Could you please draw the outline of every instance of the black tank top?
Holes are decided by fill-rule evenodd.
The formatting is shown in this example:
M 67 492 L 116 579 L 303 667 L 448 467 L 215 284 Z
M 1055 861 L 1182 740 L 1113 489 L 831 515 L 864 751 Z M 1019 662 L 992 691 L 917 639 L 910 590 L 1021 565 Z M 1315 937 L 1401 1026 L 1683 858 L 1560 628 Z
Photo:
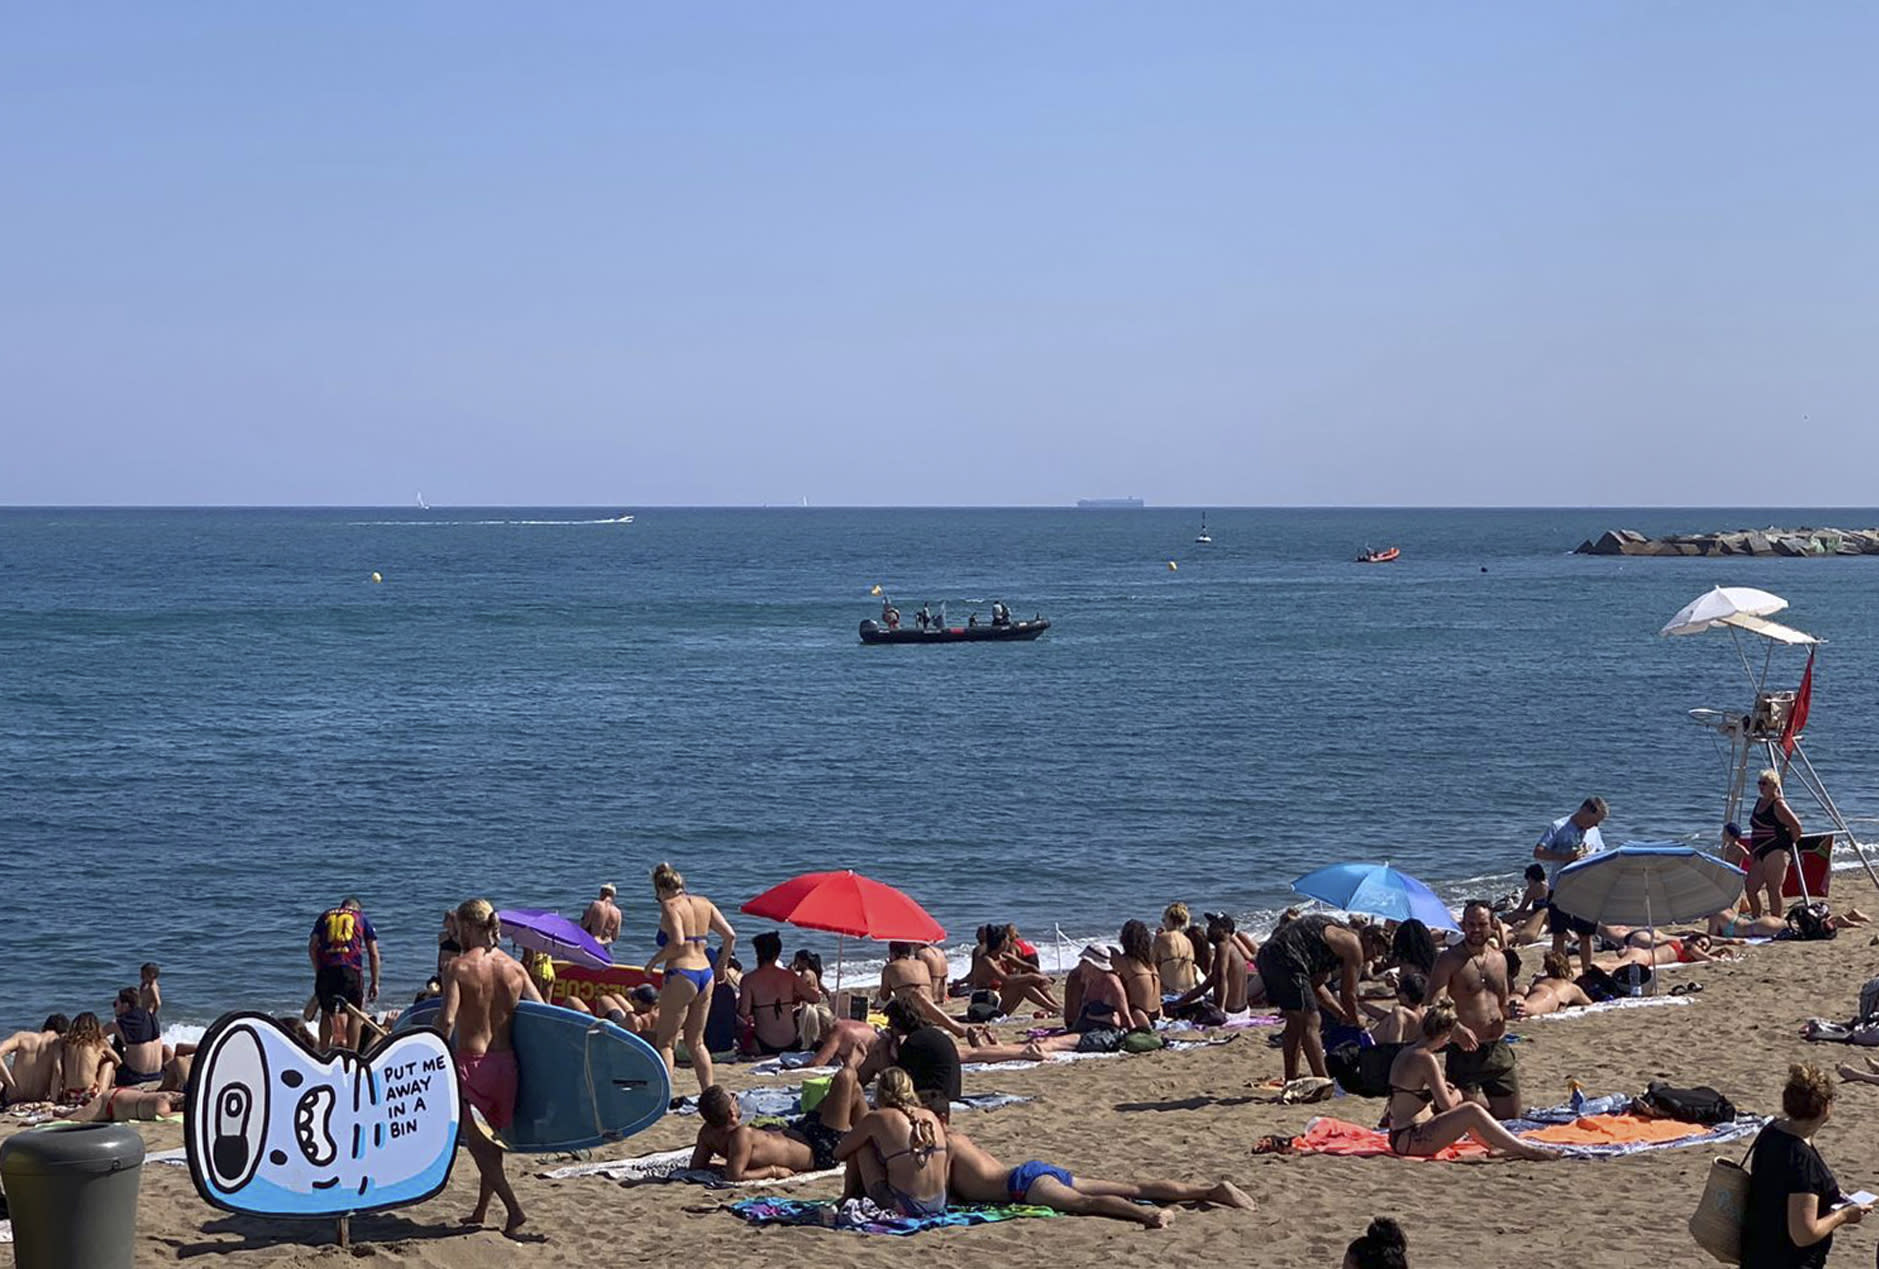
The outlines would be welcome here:
M 1269 942 L 1275 949 L 1312 974 L 1328 973 L 1340 967 L 1342 957 L 1326 943 L 1325 934 L 1330 927 L 1349 928 L 1327 915 L 1310 915 L 1298 918 L 1277 930 Z

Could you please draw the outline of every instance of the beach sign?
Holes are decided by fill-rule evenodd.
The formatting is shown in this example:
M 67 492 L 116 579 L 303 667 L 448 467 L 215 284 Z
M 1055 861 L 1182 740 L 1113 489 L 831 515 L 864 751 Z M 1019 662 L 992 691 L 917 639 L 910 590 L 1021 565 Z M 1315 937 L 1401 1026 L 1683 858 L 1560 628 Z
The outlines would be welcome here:
M 388 1037 L 359 1056 L 343 1050 L 320 1054 L 265 1014 L 238 1012 L 222 1016 L 206 1033 L 193 1063 L 186 1099 L 185 1154 L 192 1178 L 203 1200 L 225 1211 L 264 1216 L 330 1218 L 415 1204 L 435 1195 L 445 1187 L 454 1161 L 462 1104 L 455 1067 L 444 1037 L 428 1029 Z

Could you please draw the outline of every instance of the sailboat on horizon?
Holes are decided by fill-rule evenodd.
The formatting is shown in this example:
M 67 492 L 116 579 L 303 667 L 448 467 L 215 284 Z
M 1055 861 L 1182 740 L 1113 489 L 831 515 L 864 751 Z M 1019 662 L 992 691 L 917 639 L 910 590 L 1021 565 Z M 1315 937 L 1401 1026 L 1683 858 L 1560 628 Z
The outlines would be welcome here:
M 1203 512 L 1199 535 L 1193 540 L 1198 544 L 1202 544 L 1209 545 L 1213 544 L 1213 539 L 1209 534 L 1207 529 L 1205 512 Z
M 416 498 L 417 508 L 422 511 L 426 511 L 430 510 L 429 504 L 425 500 L 421 490 L 417 492 Z

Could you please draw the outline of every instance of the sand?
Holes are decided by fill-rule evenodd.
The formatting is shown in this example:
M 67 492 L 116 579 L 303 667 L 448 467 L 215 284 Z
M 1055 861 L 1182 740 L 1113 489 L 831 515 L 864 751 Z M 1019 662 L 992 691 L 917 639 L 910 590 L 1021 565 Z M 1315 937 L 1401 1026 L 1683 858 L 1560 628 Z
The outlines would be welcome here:
M 303 1266 L 361 1262 L 374 1265 L 613 1265 L 655 1260 L 705 1265 L 788 1263 L 889 1268 L 912 1254 L 933 1265 L 1146 1263 L 1149 1255 L 1170 1263 L 1241 1261 L 1270 1266 L 1332 1266 L 1374 1213 L 1402 1221 L 1414 1266 L 1575 1263 L 1593 1269 L 1712 1264 L 1684 1230 L 1714 1152 L 1697 1147 L 1606 1161 L 1437 1163 L 1392 1159 L 1252 1156 L 1250 1146 L 1264 1134 L 1293 1133 L 1318 1112 L 1373 1123 L 1382 1103 L 1345 1097 L 1317 1107 L 1273 1105 L 1263 1083 L 1279 1073 L 1280 1057 L 1260 1028 L 1223 1047 L 966 1076 L 968 1091 L 1002 1090 L 1036 1098 L 1029 1104 L 959 1117 L 959 1126 L 1008 1163 L 1039 1156 L 1092 1176 L 1232 1179 L 1259 1199 L 1258 1211 L 1180 1210 L 1166 1232 L 1098 1218 L 1025 1220 L 897 1238 L 808 1229 L 754 1229 L 715 1207 L 727 1194 L 685 1184 L 624 1188 L 597 1177 L 546 1182 L 532 1175 L 556 1161 L 533 1156 L 511 1162 L 538 1243 L 511 1243 L 495 1231 L 463 1232 L 456 1222 L 473 1204 L 475 1172 L 463 1155 L 443 1196 L 415 1208 L 353 1221 L 353 1252 L 336 1248 L 331 1227 L 228 1216 L 202 1204 L 182 1167 L 144 1169 L 136 1265 Z M 1561 1102 L 1574 1076 L 1592 1093 L 1641 1091 L 1649 1080 L 1716 1085 L 1746 1112 L 1776 1113 L 1787 1063 L 1806 1059 L 1830 1068 L 1870 1051 L 1801 1041 L 1797 1029 L 1808 1015 L 1850 1015 L 1862 983 L 1879 969 L 1879 938 L 1853 931 L 1832 942 L 1755 947 L 1740 964 L 1671 969 L 1667 983 L 1702 982 L 1695 1005 L 1632 1010 L 1516 1028 L 1523 1091 L 1530 1106 Z M 1846 1189 L 1879 1189 L 1879 1086 L 1847 1085 L 1817 1144 Z M 689 1145 L 697 1120 L 671 1116 L 601 1159 Z M 1873 1226 L 1841 1232 L 1832 1262 L 1863 1265 L 1873 1258 Z M 141 1126 L 152 1150 L 180 1145 L 177 1126 Z M 1840 877 L 1841 898 L 1875 909 L 1873 890 Z M 730 1065 L 721 1069 L 731 1086 L 773 1083 Z M 837 1183 L 825 1180 L 782 1192 L 831 1197 Z M 689 1072 L 680 1070 L 679 1090 L 693 1092 Z

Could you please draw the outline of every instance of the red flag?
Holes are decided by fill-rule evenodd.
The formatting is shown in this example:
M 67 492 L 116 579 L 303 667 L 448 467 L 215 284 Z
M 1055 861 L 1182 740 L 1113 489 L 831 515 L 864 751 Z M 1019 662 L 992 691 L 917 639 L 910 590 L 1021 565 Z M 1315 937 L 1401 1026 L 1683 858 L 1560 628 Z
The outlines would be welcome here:
M 1810 709 L 1815 649 L 1810 649 L 1809 658 L 1790 714 L 1781 736 L 1781 745 L 1785 756 L 1791 757 L 1795 746 L 1806 723 Z

